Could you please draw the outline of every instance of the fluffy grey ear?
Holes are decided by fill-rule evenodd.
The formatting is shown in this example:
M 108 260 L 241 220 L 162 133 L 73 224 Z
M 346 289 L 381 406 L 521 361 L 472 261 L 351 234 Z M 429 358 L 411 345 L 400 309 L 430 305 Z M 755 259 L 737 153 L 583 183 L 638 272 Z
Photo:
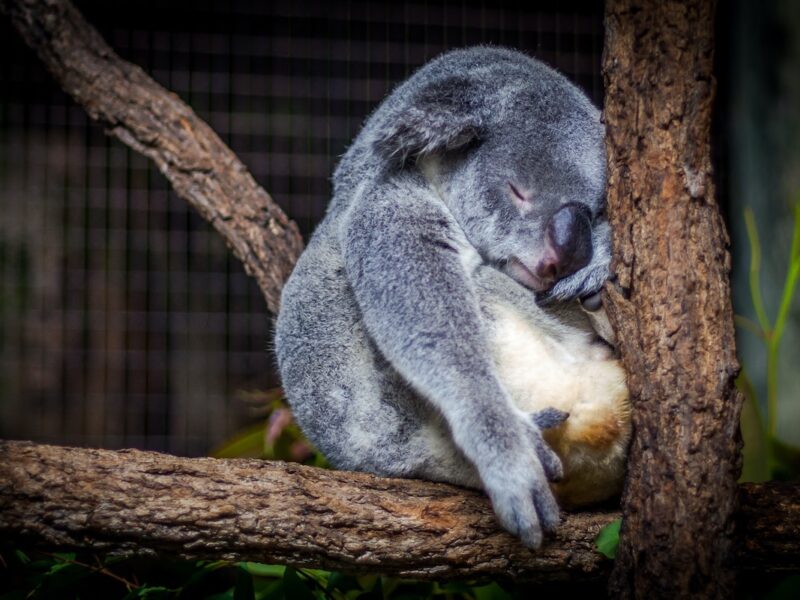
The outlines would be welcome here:
M 483 131 L 483 120 L 480 113 L 481 97 L 473 82 L 464 77 L 451 76 L 428 83 L 416 92 L 384 121 L 383 125 L 377 132 L 374 144 L 377 151 L 387 160 L 396 164 L 403 164 L 411 158 L 458 149 L 480 138 Z

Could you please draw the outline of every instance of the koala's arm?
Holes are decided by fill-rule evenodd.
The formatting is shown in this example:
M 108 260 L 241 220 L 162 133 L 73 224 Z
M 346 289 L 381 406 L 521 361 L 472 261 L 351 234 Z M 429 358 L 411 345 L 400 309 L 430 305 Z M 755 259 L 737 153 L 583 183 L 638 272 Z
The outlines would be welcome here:
M 536 548 L 541 542 L 542 529 L 550 530 L 558 524 L 558 508 L 546 479 L 561 477 L 561 462 L 543 440 L 538 426 L 515 406 L 497 378 L 480 317 L 477 299 L 468 277 L 464 257 L 470 253 L 452 218 L 435 196 L 413 183 L 404 186 L 402 181 L 381 185 L 359 197 L 339 230 L 346 270 L 369 334 L 388 361 L 422 395 L 444 415 L 456 443 L 476 467 L 497 514 L 505 528 L 521 537 L 525 544 Z

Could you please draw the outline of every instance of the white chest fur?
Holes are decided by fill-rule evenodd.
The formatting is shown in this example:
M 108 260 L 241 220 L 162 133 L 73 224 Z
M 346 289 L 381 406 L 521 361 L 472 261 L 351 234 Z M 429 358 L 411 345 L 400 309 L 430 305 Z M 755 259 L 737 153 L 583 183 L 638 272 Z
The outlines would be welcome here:
M 562 459 L 565 469 L 565 479 L 554 487 L 562 502 L 567 505 L 584 504 L 604 499 L 616 492 L 621 484 L 624 467 L 624 457 L 630 433 L 628 396 L 623 369 L 607 347 L 596 342 L 591 332 L 566 327 L 555 336 L 529 322 L 511 305 L 495 305 L 493 313 L 492 351 L 500 379 L 519 409 L 525 412 L 534 412 L 551 406 L 569 413 L 569 418 L 558 428 L 545 432 L 545 436 Z

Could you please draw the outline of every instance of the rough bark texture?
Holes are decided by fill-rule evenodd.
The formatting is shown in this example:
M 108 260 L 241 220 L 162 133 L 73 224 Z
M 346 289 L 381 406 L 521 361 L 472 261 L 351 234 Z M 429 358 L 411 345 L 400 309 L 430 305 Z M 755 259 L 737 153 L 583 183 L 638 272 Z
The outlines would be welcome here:
M 148 452 L 66 448 L 11 441 L 0 442 L 0 538 L 52 548 L 76 548 L 106 552 L 161 553 L 187 558 L 246 560 L 355 571 L 373 571 L 413 578 L 506 578 L 542 581 L 586 581 L 606 578 L 611 564 L 594 550 L 594 539 L 600 529 L 619 515 L 610 511 L 567 514 L 555 537 L 533 553 L 499 528 L 487 499 L 478 492 L 430 482 L 381 478 L 365 474 L 323 470 L 299 465 L 253 460 L 188 459 Z M 743 486 L 743 506 L 739 515 L 740 569 L 766 573 L 800 568 L 800 486 Z
M 169 180 L 177 194 L 187 201 L 220 232 L 235 255 L 258 283 L 272 312 L 277 312 L 281 289 L 302 249 L 302 239 L 295 223 L 290 221 L 265 190 L 258 185 L 241 161 L 191 109 L 174 94 L 160 86 L 139 68 L 119 58 L 67 0 L 0 0 L 0 10 L 9 14 L 16 29 L 36 52 L 59 83 L 93 118 L 106 126 L 109 133 L 152 160 Z
M 606 90 L 605 114 L 609 171 L 609 214 L 614 232 L 615 270 L 620 288 L 610 289 L 609 312 L 616 329 L 632 399 L 634 431 L 623 508 L 622 538 L 610 588 L 613 597 L 728 598 L 734 594 L 733 533 L 740 446 L 738 429 L 741 400 L 733 385 L 738 372 L 728 275 L 730 267 L 729 242 L 714 195 L 710 158 L 710 124 L 714 85 L 712 70 L 714 4 L 712 0 L 649 1 L 609 0 L 606 4 L 606 45 L 603 65 Z
M 148 452 L 65 448 L 21 442 L 0 442 L 0 537 L 16 539 L 49 547 L 76 547 L 107 552 L 160 552 L 187 558 L 246 560 L 355 571 L 373 571 L 415 578 L 517 578 L 545 580 L 598 578 L 607 575 L 610 563 L 594 550 L 594 540 L 600 528 L 614 519 L 614 514 L 589 512 L 570 515 L 551 542 L 535 554 L 521 545 L 518 540 L 500 529 L 487 499 L 481 493 L 429 482 L 381 478 L 366 474 L 325 470 L 293 464 L 252 460 L 188 459 Z

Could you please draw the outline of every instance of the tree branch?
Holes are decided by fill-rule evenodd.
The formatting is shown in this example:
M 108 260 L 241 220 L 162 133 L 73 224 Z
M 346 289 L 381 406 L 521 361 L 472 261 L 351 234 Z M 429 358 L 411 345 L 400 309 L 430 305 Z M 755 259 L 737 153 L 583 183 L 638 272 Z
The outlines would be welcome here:
M 355 571 L 375 571 L 412 578 L 537 577 L 544 580 L 605 576 L 609 563 L 593 550 L 593 541 L 600 528 L 615 517 L 608 513 L 580 513 L 569 517 L 554 541 L 535 554 L 499 528 L 489 503 L 482 494 L 447 485 L 421 481 L 381 478 L 366 474 L 324 470 L 300 465 L 256 460 L 189 459 L 136 450 L 114 451 L 68 448 L 8 441 L 0 443 L 0 537 L 26 540 L 48 548 L 69 547 L 109 552 L 160 552 L 187 558 L 246 560 Z
M 94 119 L 107 127 L 107 132 L 154 161 L 173 186 L 174 190 L 219 231 L 234 254 L 258 283 L 272 312 L 277 313 L 282 285 L 288 277 L 302 249 L 303 243 L 297 227 L 274 202 L 268 193 L 258 185 L 244 165 L 207 124 L 174 94 L 163 88 L 138 67 L 121 59 L 67 0 L 0 0 L 0 11 L 8 13 L 16 29 L 39 56 L 56 80 Z
M 167 554 L 190 559 L 243 560 L 352 571 L 374 571 L 397 576 L 426 579 L 507 578 L 544 581 L 601 579 L 607 577 L 611 563 L 594 550 L 594 539 L 601 528 L 619 515 L 610 511 L 568 514 L 556 534 L 538 551 L 532 552 L 499 528 L 487 499 L 478 492 L 430 482 L 381 478 L 361 473 L 330 471 L 300 465 L 254 460 L 189 459 L 136 450 L 114 451 L 68 448 L 7 441 L 0 443 L 0 536 L 28 545 L 110 552 Z M 742 487 L 739 542 L 741 568 L 760 572 L 781 571 L 800 568 L 800 486 L 759 485 Z

